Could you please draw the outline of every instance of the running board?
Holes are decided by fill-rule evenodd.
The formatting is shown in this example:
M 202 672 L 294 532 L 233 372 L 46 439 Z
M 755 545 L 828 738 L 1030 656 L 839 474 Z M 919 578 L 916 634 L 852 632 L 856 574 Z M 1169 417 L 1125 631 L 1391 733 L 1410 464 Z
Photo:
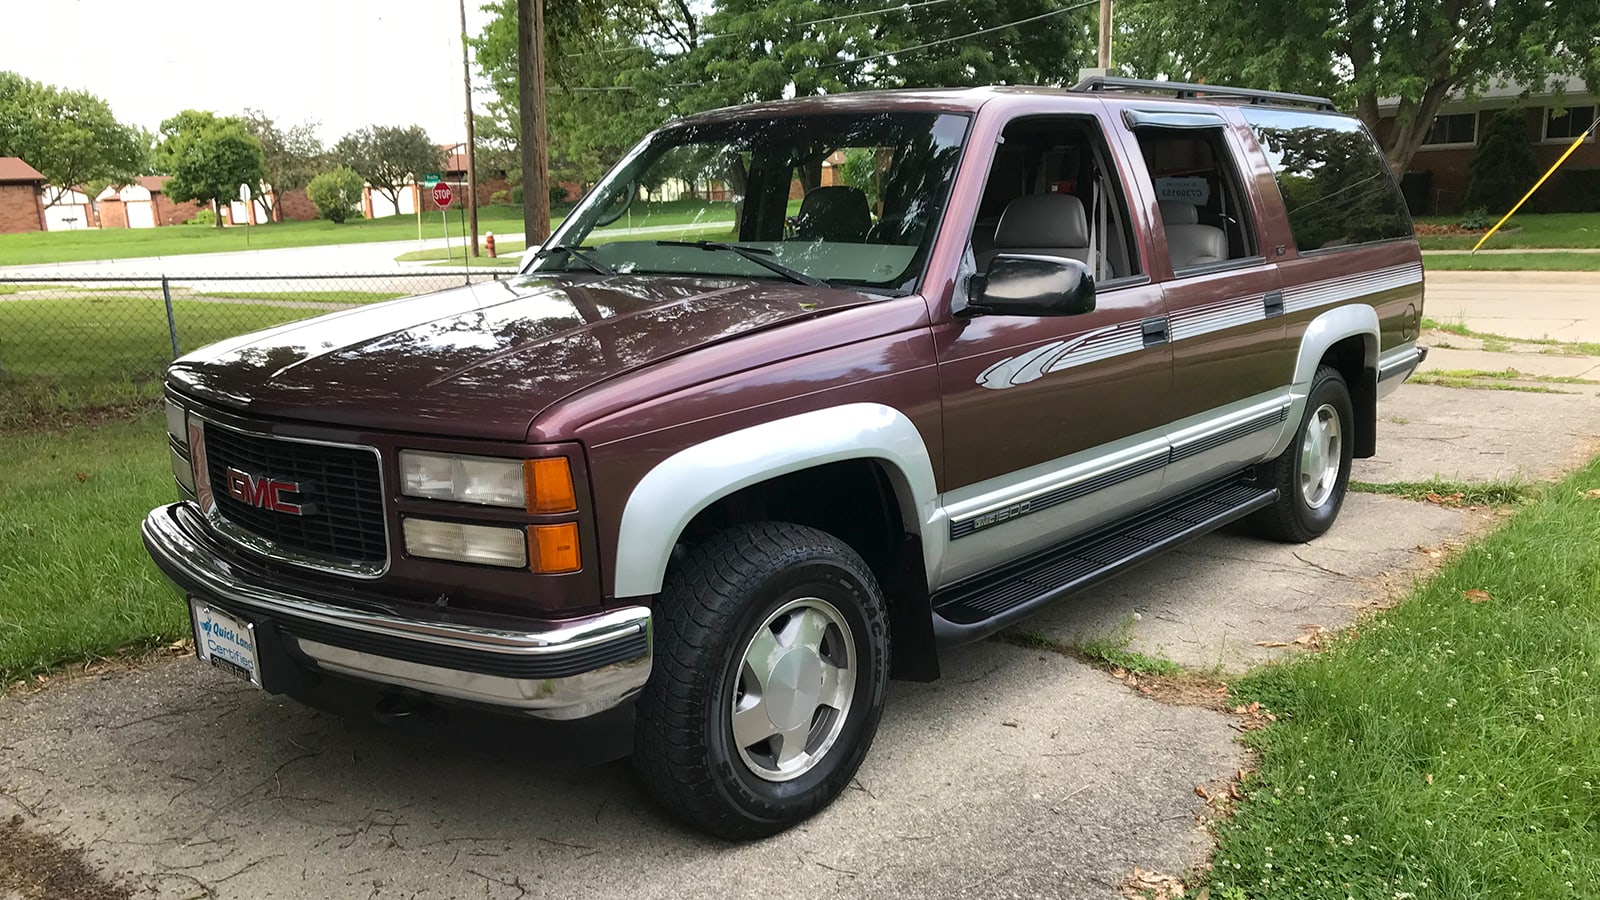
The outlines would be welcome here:
M 956 646 L 982 639 L 1018 621 L 1047 604 L 1119 574 L 1143 562 L 1276 502 L 1276 488 L 1232 480 L 1200 490 L 1063 546 L 1048 550 L 998 573 L 953 586 L 933 596 L 933 624 L 936 642 L 943 647 Z

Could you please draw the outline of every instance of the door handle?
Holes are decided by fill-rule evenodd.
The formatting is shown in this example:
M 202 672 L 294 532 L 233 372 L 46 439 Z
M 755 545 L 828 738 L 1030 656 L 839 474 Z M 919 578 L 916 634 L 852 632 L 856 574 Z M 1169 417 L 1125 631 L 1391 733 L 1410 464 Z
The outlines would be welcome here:
M 1264 296 L 1264 318 L 1274 318 L 1285 314 L 1285 306 L 1283 293 L 1280 289 L 1267 292 Z
M 1145 318 L 1142 322 L 1143 346 L 1148 347 L 1166 343 L 1169 339 L 1168 321 L 1165 316 Z

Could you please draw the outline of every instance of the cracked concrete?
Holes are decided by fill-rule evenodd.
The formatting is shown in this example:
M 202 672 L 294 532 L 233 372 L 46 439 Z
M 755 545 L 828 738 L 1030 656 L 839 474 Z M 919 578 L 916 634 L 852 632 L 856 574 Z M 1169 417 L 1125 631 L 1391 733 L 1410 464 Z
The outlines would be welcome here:
M 691 833 L 660 815 L 622 763 L 582 770 L 538 762 L 532 737 L 502 724 L 489 733 L 453 725 L 416 734 L 320 712 L 249 689 L 185 658 L 73 680 L 40 692 L 0 699 L 0 817 L 20 816 L 20 827 L 53 837 L 138 897 L 399 898 L 625 896 L 727 897 L 1111 897 L 1133 867 L 1179 874 L 1206 854 L 1205 809 L 1193 788 L 1226 780 L 1246 761 L 1231 718 L 1205 709 L 1156 704 L 1101 672 L 1054 653 L 993 641 L 946 654 L 940 683 L 893 685 L 878 740 L 851 791 L 813 820 L 759 845 L 728 845 Z M 1257 644 L 1293 640 L 1309 622 L 1335 628 L 1400 589 L 1437 560 L 1423 549 L 1459 542 L 1492 522 L 1493 513 L 1353 493 L 1337 527 L 1313 544 L 1265 544 L 1232 531 L 1216 534 L 1035 617 L 1022 628 L 1071 641 L 1106 635 L 1193 666 L 1235 669 L 1291 651 Z M 1366 481 L 1553 476 L 1594 450 L 1600 416 L 1590 397 L 1407 386 L 1383 404 L 1379 458 L 1359 462 L 1355 478 Z

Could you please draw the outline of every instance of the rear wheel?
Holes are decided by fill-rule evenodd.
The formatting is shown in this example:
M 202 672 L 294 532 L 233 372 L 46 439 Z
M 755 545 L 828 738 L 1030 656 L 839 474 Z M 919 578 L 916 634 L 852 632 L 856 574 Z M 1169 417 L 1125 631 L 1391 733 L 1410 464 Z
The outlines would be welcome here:
M 881 714 L 888 677 L 889 639 L 883 595 L 869 569 L 851 548 L 820 530 L 783 523 L 754 523 L 720 532 L 690 550 L 668 576 L 656 610 L 654 669 L 639 701 L 634 764 L 646 786 L 676 816 L 695 827 L 732 840 L 775 834 L 821 809 L 846 787 L 869 749 Z
M 1249 518 L 1252 529 L 1263 537 L 1286 542 L 1306 542 L 1326 532 L 1336 519 L 1347 491 L 1353 448 L 1351 429 L 1355 417 L 1348 387 L 1338 370 L 1327 366 L 1319 367 L 1306 403 L 1306 414 L 1290 444 L 1280 456 L 1262 467 L 1268 482 L 1278 489 L 1278 502 Z

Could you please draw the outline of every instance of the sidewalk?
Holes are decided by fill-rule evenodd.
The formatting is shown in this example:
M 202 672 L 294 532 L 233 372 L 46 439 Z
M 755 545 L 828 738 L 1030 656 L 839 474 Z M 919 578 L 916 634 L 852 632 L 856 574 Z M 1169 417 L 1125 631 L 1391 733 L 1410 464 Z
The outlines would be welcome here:
M 1549 339 L 1564 341 L 1600 342 L 1600 272 L 1426 272 L 1424 316 L 1445 324 L 1464 324 L 1473 330 L 1530 340 Z

